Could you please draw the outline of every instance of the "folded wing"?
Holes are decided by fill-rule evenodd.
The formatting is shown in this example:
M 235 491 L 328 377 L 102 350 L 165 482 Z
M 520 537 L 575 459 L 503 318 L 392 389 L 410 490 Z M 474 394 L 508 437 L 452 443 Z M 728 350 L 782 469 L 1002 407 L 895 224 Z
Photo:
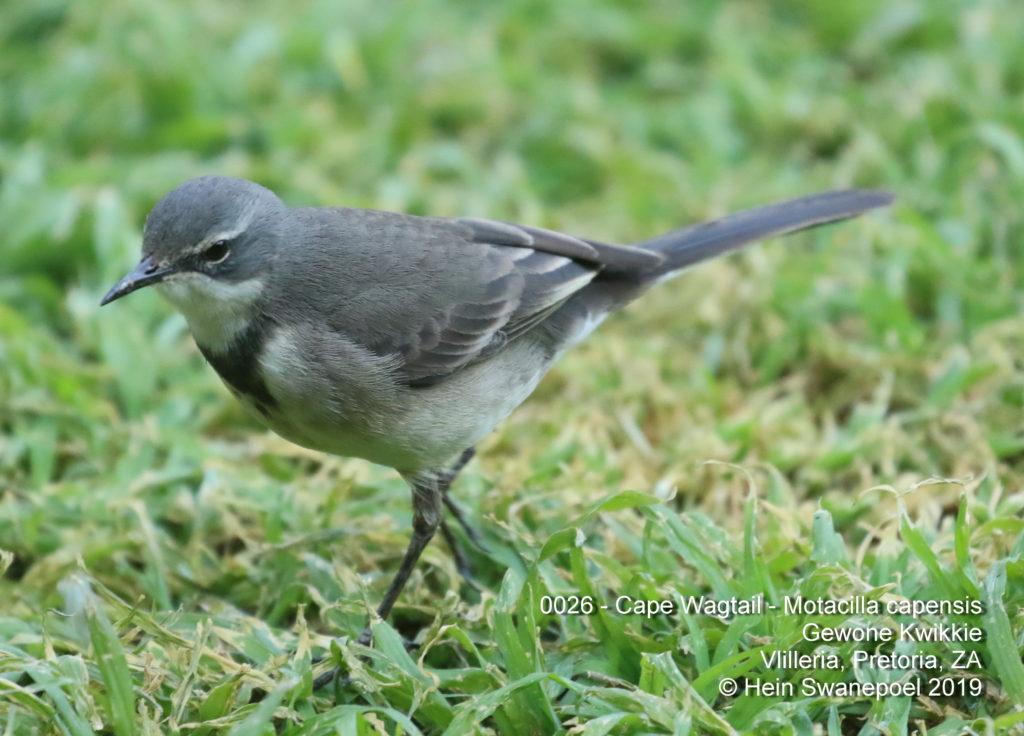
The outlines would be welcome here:
M 585 286 L 603 269 L 652 269 L 662 262 L 663 256 L 648 252 L 584 241 L 556 232 L 493 221 L 466 218 L 452 221 L 465 239 L 465 247 L 474 251 L 473 283 L 461 283 L 456 298 L 433 312 L 397 349 L 402 358 L 401 373 L 411 386 L 428 386 L 441 381 L 467 365 L 490 356 L 538 325 L 572 295 Z

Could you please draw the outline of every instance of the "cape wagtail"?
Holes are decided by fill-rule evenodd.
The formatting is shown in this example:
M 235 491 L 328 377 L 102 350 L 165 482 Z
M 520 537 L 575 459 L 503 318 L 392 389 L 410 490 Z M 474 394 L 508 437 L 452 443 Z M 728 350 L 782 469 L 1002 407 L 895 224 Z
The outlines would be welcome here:
M 251 181 L 217 175 L 189 180 L 161 198 L 145 221 L 141 262 L 103 297 L 103 305 L 151 284 L 184 315 L 199 349 L 234 395 L 276 433 L 299 445 L 335 455 L 360 457 L 398 470 L 412 489 L 413 531 L 405 556 L 377 611 L 386 619 L 423 550 L 438 528 L 451 543 L 461 570 L 465 563 L 443 518 L 444 506 L 473 534 L 447 490 L 481 439 L 529 396 L 560 354 L 585 337 L 610 313 L 686 267 L 760 239 L 848 218 L 892 202 L 889 193 L 866 190 L 831 191 L 754 209 L 622 247 L 542 229 L 477 218 L 436 218 L 340 207 L 288 207 L 273 192 Z

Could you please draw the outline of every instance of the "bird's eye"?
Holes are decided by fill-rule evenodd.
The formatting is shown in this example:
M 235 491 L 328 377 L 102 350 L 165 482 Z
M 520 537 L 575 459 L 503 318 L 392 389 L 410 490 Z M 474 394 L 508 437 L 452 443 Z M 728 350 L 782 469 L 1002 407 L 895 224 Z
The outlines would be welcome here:
M 202 252 L 201 257 L 206 263 L 214 264 L 219 263 L 226 259 L 230 251 L 229 241 L 222 239 L 216 241 L 209 246 L 206 250 Z

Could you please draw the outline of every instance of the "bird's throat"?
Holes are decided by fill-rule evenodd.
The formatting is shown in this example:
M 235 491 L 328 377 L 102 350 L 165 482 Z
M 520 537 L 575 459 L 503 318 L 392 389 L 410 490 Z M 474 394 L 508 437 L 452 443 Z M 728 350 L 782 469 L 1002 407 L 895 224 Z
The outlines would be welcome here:
M 238 282 L 221 281 L 196 272 L 177 275 L 158 285 L 159 292 L 185 316 L 195 341 L 201 352 L 222 379 L 244 403 L 248 403 L 265 415 L 277 404 L 269 391 L 260 371 L 259 358 L 272 326 L 269 319 L 260 311 L 258 301 L 263 290 L 263 283 L 256 279 Z
M 263 282 L 257 279 L 235 282 L 214 279 L 204 274 L 191 272 L 178 274 L 157 285 L 158 292 L 183 314 L 198 345 L 206 352 L 222 353 L 229 350 L 258 314 L 258 302 L 263 290 Z

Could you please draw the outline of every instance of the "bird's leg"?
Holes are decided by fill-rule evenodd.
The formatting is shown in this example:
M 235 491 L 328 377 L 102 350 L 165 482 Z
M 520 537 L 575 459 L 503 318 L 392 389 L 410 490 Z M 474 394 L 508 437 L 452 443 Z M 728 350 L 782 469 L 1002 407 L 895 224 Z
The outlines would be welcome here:
M 437 473 L 422 473 L 408 478 L 412 491 L 413 519 L 413 534 L 400 567 L 388 588 L 376 613 L 383 619 L 387 618 L 405 585 L 424 549 L 436 532 L 442 521 L 440 479 Z
M 475 456 L 475 448 L 471 447 L 462 453 L 452 466 L 439 477 L 439 487 L 444 503 L 463 529 L 470 541 L 479 549 L 487 551 L 478 533 L 468 522 L 462 510 L 449 495 L 450 487 L 461 470 Z M 452 553 L 457 571 L 466 582 L 474 587 L 479 587 L 473 575 L 472 568 L 468 557 L 446 521 L 441 521 L 440 530 L 446 541 Z
M 476 452 L 474 446 L 465 450 L 451 467 L 446 472 L 441 481 L 441 490 L 445 505 L 464 531 L 472 543 L 483 551 L 487 551 L 480 534 L 468 521 L 462 508 L 450 497 L 449 492 L 451 485 L 459 473 L 474 456 Z M 461 552 L 456 552 L 450 541 L 452 537 L 449 529 L 445 536 L 453 550 L 457 563 Z
M 440 530 L 453 556 L 456 569 L 460 576 L 468 583 L 475 586 L 477 584 L 473 575 L 472 567 L 466 554 L 446 522 L 442 521 L 440 525 Z
M 447 498 L 447 491 L 458 473 L 473 456 L 474 448 L 469 448 L 450 469 L 439 472 L 429 472 L 406 476 L 412 491 L 413 521 L 413 534 L 400 567 L 388 588 L 377 610 L 377 615 L 386 620 L 400 595 L 423 551 L 436 532 L 440 528 L 453 552 L 457 569 L 468 581 L 472 582 L 467 558 L 459 547 L 449 527 L 443 521 L 442 500 L 447 504 L 472 540 L 477 534 L 466 522 L 457 506 Z M 323 687 L 336 680 L 337 688 L 349 682 L 348 677 L 337 680 L 339 673 L 337 669 L 332 669 L 314 680 L 314 690 Z M 371 628 L 367 627 L 356 641 L 360 644 L 368 645 L 372 638 Z
M 425 548 L 441 525 L 443 512 L 438 480 L 439 476 L 435 473 L 424 473 L 406 478 L 412 489 L 413 523 L 413 533 L 402 562 L 377 609 L 377 614 L 381 619 L 386 620 Z M 347 677 L 339 677 L 340 673 L 338 668 L 334 668 L 316 678 L 313 685 L 314 690 L 324 687 L 334 681 L 336 689 L 347 686 L 351 680 Z M 356 641 L 361 645 L 369 645 L 372 639 L 372 630 L 368 625 Z
M 475 456 L 476 452 L 475 447 L 469 447 L 463 451 L 453 465 L 449 468 L 449 472 L 451 475 L 451 480 L 449 480 L 449 486 L 457 475 Z
M 446 492 L 442 498 L 449 511 L 462 528 L 472 543 L 479 549 L 485 552 L 489 551 L 482 541 L 480 533 L 472 526 L 466 518 L 463 510 Z

